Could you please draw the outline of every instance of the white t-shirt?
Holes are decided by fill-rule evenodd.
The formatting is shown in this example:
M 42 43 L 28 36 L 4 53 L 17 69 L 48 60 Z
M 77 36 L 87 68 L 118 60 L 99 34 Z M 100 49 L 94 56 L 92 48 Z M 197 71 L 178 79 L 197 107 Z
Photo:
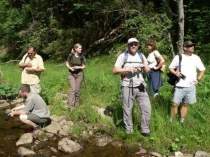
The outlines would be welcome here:
M 181 73 L 186 76 L 186 78 L 185 80 L 181 79 L 179 81 L 176 85 L 176 86 L 181 87 L 188 87 L 194 85 L 194 83 L 197 79 L 197 68 L 200 71 L 204 71 L 205 69 L 205 68 L 201 60 L 197 55 L 193 54 L 190 56 L 188 56 L 184 54 L 182 54 L 181 67 Z M 179 55 L 176 55 L 172 61 L 169 67 L 170 68 L 175 69 L 176 67 L 178 72 L 180 70 L 177 68 L 179 65 Z
M 137 62 L 135 63 L 127 63 L 124 65 L 125 58 L 125 54 L 123 53 L 121 54 L 120 54 L 114 66 L 118 68 L 122 68 L 123 64 L 124 66 L 123 68 L 134 66 L 138 66 L 137 67 L 143 64 L 144 66 L 148 64 L 148 63 L 144 55 L 142 53 L 143 60 L 143 62 L 139 55 L 137 52 L 134 56 L 129 54 L 128 52 L 128 55 L 127 62 Z M 139 86 L 142 82 L 145 83 L 145 82 L 142 75 L 141 71 L 137 70 L 139 71 L 137 71 L 133 73 L 126 73 L 121 83 L 122 86 L 128 86 L 133 87 L 131 86 L 135 87 Z M 133 85 L 131 84 L 130 83 L 131 77 L 133 81 Z
M 150 52 L 147 58 L 148 64 L 149 62 L 149 67 L 152 68 L 153 68 L 157 65 L 157 61 L 156 58 L 157 58 L 162 55 L 156 50 L 155 50 L 151 52 Z

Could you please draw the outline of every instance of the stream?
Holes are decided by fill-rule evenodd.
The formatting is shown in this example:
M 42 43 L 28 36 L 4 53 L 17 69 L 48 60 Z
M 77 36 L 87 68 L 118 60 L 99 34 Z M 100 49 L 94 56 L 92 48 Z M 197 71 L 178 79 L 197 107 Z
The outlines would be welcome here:
M 126 153 L 123 149 L 116 147 L 115 147 L 110 144 L 104 147 L 99 147 L 95 145 L 94 144 L 94 139 L 90 139 L 86 145 L 85 146 L 83 151 L 78 152 L 71 154 L 66 154 L 58 150 L 56 153 L 51 151 L 48 146 L 53 147 L 56 149 L 58 148 L 58 142 L 57 140 L 53 141 L 48 141 L 44 142 L 41 146 L 42 152 L 44 151 L 45 152 L 41 155 L 36 155 L 34 156 L 45 157 L 96 157 L 134 157 L 134 155 L 130 155 Z M 4 110 L 0 110 L 0 141 L 1 139 L 0 148 L 0 157 L 19 157 L 18 153 L 18 148 L 16 145 L 16 143 L 23 134 L 27 132 L 28 127 L 19 120 L 19 117 L 11 118 L 7 121 L 5 121 L 5 115 Z

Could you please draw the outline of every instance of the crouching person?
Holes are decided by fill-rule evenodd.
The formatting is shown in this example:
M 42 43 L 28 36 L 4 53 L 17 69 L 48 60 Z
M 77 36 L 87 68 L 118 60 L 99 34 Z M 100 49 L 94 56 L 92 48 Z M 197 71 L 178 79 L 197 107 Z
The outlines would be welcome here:
M 26 99 L 23 105 L 13 108 L 10 114 L 11 117 L 14 117 L 15 115 L 19 115 L 22 122 L 28 125 L 33 127 L 34 129 L 39 128 L 45 126 L 49 124 L 51 120 L 50 119 L 50 112 L 45 102 L 41 96 L 39 94 L 30 92 L 30 86 L 25 84 L 24 84 L 20 87 L 19 92 L 19 93 L 23 98 L 27 98 Z

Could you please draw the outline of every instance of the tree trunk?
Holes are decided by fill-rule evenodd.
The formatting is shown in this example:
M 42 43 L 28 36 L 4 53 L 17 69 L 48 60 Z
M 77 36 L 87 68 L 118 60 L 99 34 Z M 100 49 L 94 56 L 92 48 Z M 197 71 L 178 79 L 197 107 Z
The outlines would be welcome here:
M 176 1 L 178 5 L 178 15 L 180 16 L 178 16 L 179 32 L 179 40 L 178 38 L 177 46 L 179 54 L 182 53 L 183 53 L 183 48 L 184 32 L 184 13 L 183 0 L 176 0 Z

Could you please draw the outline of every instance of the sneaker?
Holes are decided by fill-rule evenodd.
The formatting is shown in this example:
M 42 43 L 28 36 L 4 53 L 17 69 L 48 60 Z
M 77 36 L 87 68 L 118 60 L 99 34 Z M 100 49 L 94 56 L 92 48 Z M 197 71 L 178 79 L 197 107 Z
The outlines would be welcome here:
M 184 118 L 180 118 L 180 123 L 184 123 Z
M 155 98 L 159 96 L 159 93 L 155 93 L 154 95 L 154 99 Z
M 171 124 L 173 122 L 173 118 L 170 118 L 169 121 Z
M 150 132 L 148 133 L 141 133 L 142 136 L 146 137 L 150 137 Z

